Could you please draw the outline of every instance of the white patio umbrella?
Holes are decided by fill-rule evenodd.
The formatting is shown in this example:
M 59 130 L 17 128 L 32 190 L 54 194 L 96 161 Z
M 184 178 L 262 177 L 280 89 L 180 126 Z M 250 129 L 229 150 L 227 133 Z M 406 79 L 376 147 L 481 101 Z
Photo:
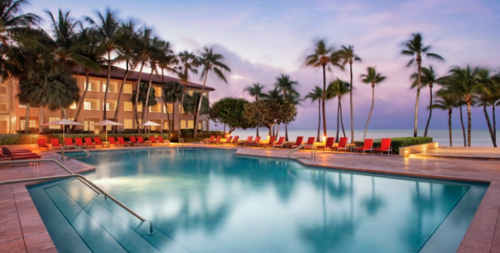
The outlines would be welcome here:
M 138 124 L 141 126 L 151 126 L 149 127 L 154 126 L 161 126 L 160 124 L 150 121 L 148 121 L 142 124 Z M 148 140 L 149 138 L 149 131 L 148 133 Z
M 103 121 L 98 122 L 92 124 L 95 126 L 119 126 L 123 125 L 123 124 L 116 122 L 108 120 L 105 120 Z M 106 137 L 105 142 L 109 141 L 108 140 L 107 135 L 107 130 L 105 127 L 105 131 Z
M 43 124 L 46 125 L 62 125 L 63 127 L 63 143 L 65 143 L 64 139 L 65 137 L 65 126 L 68 125 L 84 125 L 81 123 L 65 119 L 63 119 L 61 120 L 55 121 Z

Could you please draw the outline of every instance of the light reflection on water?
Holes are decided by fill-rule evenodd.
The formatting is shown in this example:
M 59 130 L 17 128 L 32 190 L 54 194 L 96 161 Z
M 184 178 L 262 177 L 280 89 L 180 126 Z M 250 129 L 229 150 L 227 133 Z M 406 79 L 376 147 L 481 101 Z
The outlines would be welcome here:
M 138 213 L 153 220 L 156 228 L 192 252 L 417 252 L 470 187 L 462 185 L 409 180 L 307 168 L 293 161 L 235 156 L 234 152 L 219 150 L 184 150 L 179 154 L 172 150 L 149 150 L 151 151 L 97 152 L 83 162 L 98 165 L 97 173 L 88 175 L 91 180 Z M 68 182 L 66 188 L 76 187 L 77 182 Z

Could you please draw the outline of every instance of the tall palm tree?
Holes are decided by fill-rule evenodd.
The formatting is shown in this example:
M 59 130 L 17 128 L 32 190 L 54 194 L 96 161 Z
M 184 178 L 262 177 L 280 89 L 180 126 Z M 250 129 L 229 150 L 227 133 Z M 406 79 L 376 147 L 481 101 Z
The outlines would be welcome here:
M 421 83 L 422 63 L 422 57 L 425 56 L 429 58 L 444 61 L 444 58 L 437 54 L 429 52 L 432 46 L 425 46 L 422 41 L 422 35 L 419 33 L 413 33 L 411 39 L 403 43 L 404 48 L 401 52 L 401 54 L 413 57 L 408 63 L 407 67 L 411 66 L 416 60 L 417 66 L 417 74 L 418 72 L 417 81 L 417 93 L 415 109 L 414 124 L 414 137 L 418 136 L 417 135 L 418 121 L 418 110 L 420 94 Z
M 259 96 L 261 96 L 264 86 L 265 85 L 261 85 L 258 83 L 253 83 L 253 86 L 247 86 L 249 87 L 245 88 L 245 91 L 249 92 L 250 95 L 255 97 L 255 101 L 257 101 L 259 100 Z M 258 138 L 259 134 L 259 129 L 260 128 L 256 127 L 256 135 Z
M 107 119 L 107 99 L 110 83 L 111 68 L 114 62 L 111 58 L 111 53 L 116 51 L 119 47 L 121 41 L 120 32 L 120 23 L 115 12 L 109 9 L 106 9 L 105 13 L 96 12 L 99 22 L 98 23 L 89 17 L 84 18 L 92 25 L 98 36 L 100 41 L 100 46 L 105 52 L 107 59 L 107 80 L 104 98 L 103 115 L 103 120 Z
M 378 73 L 377 73 L 374 67 L 368 67 L 367 70 L 367 74 L 362 74 L 361 77 L 363 78 L 362 81 L 367 84 L 370 84 L 372 88 L 372 102 L 370 111 L 365 128 L 363 140 L 367 139 L 366 138 L 366 135 L 369 123 L 374 107 L 375 95 L 375 85 L 379 84 L 385 80 L 387 78 Z
M 311 99 L 311 102 L 315 102 L 317 99 L 318 103 L 318 123 L 317 140 L 320 140 L 320 134 L 321 116 L 321 100 L 323 96 L 323 92 L 321 88 L 317 86 L 314 86 L 316 87 L 312 90 L 313 91 L 309 93 L 304 97 Z
M 157 68 L 159 63 L 165 55 L 163 53 L 162 49 L 164 48 L 164 44 L 167 42 L 161 41 L 156 37 L 152 37 L 150 41 L 150 46 L 149 47 L 150 49 L 149 66 L 151 70 L 146 96 L 145 105 L 143 108 L 143 114 L 142 118 L 143 122 L 146 122 L 147 120 L 146 116 L 149 111 L 149 99 L 152 82 L 153 73 L 154 73 L 158 74 L 158 70 Z
M 466 68 L 454 67 L 449 71 L 450 75 L 446 76 L 443 80 L 443 86 L 449 92 L 458 96 L 466 103 L 467 107 L 468 124 L 467 129 L 467 146 L 470 147 L 471 145 L 471 125 L 472 121 L 471 114 L 471 107 L 478 93 L 482 90 L 483 86 L 481 79 L 481 73 L 484 69 L 479 67 L 473 68 L 467 66 Z
M 430 91 L 430 99 L 429 101 L 430 105 L 428 106 L 429 114 L 424 133 L 424 137 L 427 137 L 428 130 L 430 122 L 432 115 L 432 110 L 434 107 L 432 106 L 433 100 L 433 88 L 434 84 L 438 82 L 438 77 L 437 79 L 436 74 L 432 66 L 428 67 L 430 68 L 422 67 L 421 71 L 422 71 L 420 78 L 421 78 L 421 88 L 427 86 L 429 87 Z M 415 73 L 411 75 L 411 77 L 414 81 L 411 88 L 413 89 L 418 87 L 418 77 L 419 77 L 418 73 Z
M 326 70 L 331 70 L 330 65 L 340 66 L 339 64 L 340 58 L 339 60 L 338 55 L 335 54 L 335 50 L 333 46 L 329 46 L 325 39 L 321 39 L 316 42 L 314 52 L 306 57 L 305 62 L 305 66 L 316 67 L 321 67 L 323 71 L 323 95 L 321 101 L 322 105 L 323 131 L 325 136 L 327 136 L 326 115 L 325 109 L 326 93 Z
M 344 138 L 346 136 L 343 122 L 342 111 L 342 106 L 341 101 L 344 94 L 350 93 L 351 88 L 349 83 L 341 80 L 337 78 L 337 79 L 331 82 L 330 83 L 328 87 L 326 92 L 327 96 L 326 97 L 328 100 L 336 98 L 338 99 L 337 116 L 337 124 L 336 139 L 338 142 L 339 138 L 339 132 L 340 128 L 339 123 L 340 121 L 342 129 Z
M 268 93 L 264 93 L 260 95 L 263 99 L 274 100 L 283 100 L 283 97 L 281 92 L 276 86 L 273 90 L 269 90 Z M 273 136 L 277 136 L 279 132 L 279 124 L 276 132 L 275 125 L 277 124 L 275 124 L 271 127 L 273 128 L 269 128 L 269 135 Z
M 41 19 L 38 15 L 31 13 L 18 14 L 22 9 L 25 5 L 29 5 L 30 1 L 28 0 L 2 0 L 0 3 L 0 21 L 6 29 L 21 27 L 37 26 Z
M 178 57 L 179 61 L 179 66 L 176 67 L 178 72 L 178 76 L 180 80 L 184 83 L 183 91 L 183 95 L 181 99 L 180 104 L 182 105 L 187 92 L 187 90 L 190 74 L 198 74 L 198 68 L 201 64 L 198 57 L 191 52 L 185 51 L 179 53 Z M 180 125 L 181 121 L 180 119 L 179 122 L 178 135 L 180 139 L 181 133 L 181 129 Z
M 453 108 L 457 106 L 457 97 L 439 94 L 437 95 L 441 98 L 439 99 L 434 101 L 434 103 L 428 107 L 429 110 L 433 108 L 443 110 L 447 110 L 448 112 L 448 122 L 449 134 L 449 138 L 450 148 L 452 145 L 452 120 L 451 122 L 452 112 Z
M 75 66 L 72 57 L 76 52 L 71 50 L 75 43 L 77 34 L 76 31 L 76 27 L 81 23 L 78 21 L 76 21 L 70 17 L 70 12 L 64 13 L 59 9 L 57 21 L 54 15 L 49 11 L 45 11 L 49 16 L 51 21 L 52 31 L 52 45 L 48 45 L 53 51 L 54 56 L 60 61 L 65 63 L 70 68 Z
M 300 98 L 300 94 L 296 92 L 297 93 L 287 93 L 286 97 L 283 99 L 295 107 L 300 104 L 301 100 L 302 101 L 304 100 Z M 285 140 L 288 141 L 289 141 L 288 135 L 287 126 L 289 122 L 284 122 L 285 128 Z
M 231 69 L 223 62 L 224 58 L 222 54 L 214 53 L 212 48 L 205 47 L 199 58 L 200 63 L 203 68 L 200 77 L 204 79 L 201 93 L 202 95 L 199 100 L 194 117 L 194 125 L 193 138 L 197 138 L 198 126 L 198 118 L 200 114 L 201 104 L 202 98 L 204 94 L 205 87 L 209 72 L 213 71 L 219 79 L 227 83 L 227 81 L 224 75 L 223 71 L 231 72 Z
M 283 92 L 283 99 L 286 100 L 288 95 L 290 100 L 289 102 L 294 102 L 298 99 L 299 95 L 297 91 L 295 90 L 294 86 L 298 85 L 298 82 L 296 81 L 291 80 L 289 75 L 286 75 L 282 74 L 281 76 L 277 78 L 275 85 L 275 87 L 279 90 Z M 287 123 L 285 123 L 285 133 L 286 141 L 288 141 Z M 293 98 L 297 96 L 297 99 Z
M 354 143 L 354 131 L 353 100 L 353 75 L 352 66 L 353 62 L 357 61 L 361 61 L 361 58 L 354 53 L 354 46 L 350 45 L 348 46 L 342 46 L 342 47 L 337 53 L 342 62 L 342 67 L 345 67 L 346 64 L 349 64 L 350 74 L 350 86 L 351 88 L 349 92 L 350 94 L 350 102 L 351 134 L 351 143 Z
M 163 100 L 165 104 L 167 117 L 169 134 L 171 134 L 174 127 L 173 122 L 175 122 L 175 113 L 172 113 L 172 120 L 170 119 L 170 115 L 168 111 L 168 104 L 171 103 L 173 108 L 173 106 L 176 102 L 180 102 L 183 94 L 183 90 L 182 85 L 177 82 L 173 81 L 172 82 L 164 83 L 163 86 Z
M 161 56 L 158 62 L 158 67 L 160 68 L 161 72 L 162 81 L 162 85 L 164 88 L 164 92 L 163 96 L 165 104 L 166 113 L 169 126 L 169 133 L 170 135 L 172 126 L 170 123 L 170 118 L 168 110 L 168 104 L 166 100 L 165 99 L 169 97 L 165 95 L 165 91 L 166 93 L 165 86 L 166 88 L 164 71 L 167 70 L 175 73 L 175 66 L 178 62 L 177 55 L 176 56 L 171 48 L 171 44 L 168 42 L 164 42 L 159 48 L 159 52 Z
M 497 148 L 496 137 L 496 123 L 493 126 L 487 111 L 487 107 L 493 105 L 492 116 L 495 117 L 495 110 L 494 110 L 497 97 L 499 93 L 498 91 L 500 87 L 498 86 L 494 76 L 490 76 L 490 71 L 486 69 L 480 72 L 481 79 L 480 82 L 482 86 L 477 96 L 478 106 L 482 106 L 485 117 L 493 146 Z

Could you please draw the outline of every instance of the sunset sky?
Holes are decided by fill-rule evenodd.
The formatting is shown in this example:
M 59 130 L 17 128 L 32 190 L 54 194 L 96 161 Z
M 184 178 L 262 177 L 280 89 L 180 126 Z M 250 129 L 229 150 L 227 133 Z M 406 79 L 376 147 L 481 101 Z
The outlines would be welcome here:
M 218 89 L 211 96 L 211 102 L 227 96 L 242 97 L 252 100 L 242 89 L 256 82 L 264 84 L 267 90 L 273 88 L 276 77 L 282 73 L 299 82 L 298 90 L 303 97 L 314 87 L 322 85 L 322 76 L 319 69 L 306 68 L 303 63 L 306 55 L 312 51 L 315 39 L 325 38 L 337 47 L 344 45 L 354 45 L 356 53 L 364 60 L 354 65 L 354 114 L 356 130 L 364 127 L 371 103 L 371 88 L 361 82 L 359 76 L 365 72 L 368 66 L 373 66 L 388 79 L 376 88 L 375 108 L 370 125 L 371 129 L 413 129 L 413 111 L 415 103 L 415 91 L 410 90 L 409 75 L 416 70 L 416 66 L 406 68 L 409 57 L 400 55 L 401 43 L 410 38 L 411 33 L 419 32 L 423 34 L 425 44 L 430 44 L 433 52 L 445 57 L 446 62 L 424 59 L 423 66 L 433 65 L 439 75 L 445 75 L 451 66 L 485 66 L 496 72 L 500 70 L 500 58 L 498 25 L 500 21 L 500 1 L 472 0 L 415 0 L 411 1 L 391 0 L 376 1 L 362 0 L 340 1 L 279 1 L 275 0 L 257 1 L 181 1 L 147 0 L 142 1 L 122 0 L 90 0 L 80 1 L 32 0 L 31 5 L 22 11 L 37 13 L 47 20 L 44 10 L 55 12 L 60 8 L 64 11 L 71 11 L 73 17 L 79 19 L 86 16 L 96 17 L 95 12 L 110 8 L 117 11 L 122 19 L 134 18 L 142 24 L 154 28 L 157 36 L 174 44 L 175 51 L 186 50 L 197 52 L 206 46 L 213 46 L 215 51 L 222 54 L 233 72 L 227 74 L 228 85 L 217 79 L 213 74 L 209 76 L 208 85 Z M 315 129 L 317 125 L 317 104 L 306 100 L 298 108 L 299 112 L 297 120 L 290 125 L 290 129 Z M 419 128 L 423 128 L 427 117 L 426 109 L 429 103 L 429 89 L 424 88 L 421 95 L 419 121 Z M 327 102 L 327 123 L 330 129 L 334 129 L 337 100 Z M 434 113 L 431 128 L 447 128 L 447 114 L 441 111 Z M 474 109 L 473 114 L 473 128 L 487 128 L 482 110 Z M 330 80 L 337 76 L 347 81 L 349 72 L 335 68 L 326 76 Z M 349 129 L 349 98 L 343 99 L 344 119 Z M 454 128 L 459 128 L 458 113 L 458 109 L 454 113 Z M 50 28 L 46 20 L 41 27 Z M 193 77 L 191 81 L 200 82 L 199 77 Z

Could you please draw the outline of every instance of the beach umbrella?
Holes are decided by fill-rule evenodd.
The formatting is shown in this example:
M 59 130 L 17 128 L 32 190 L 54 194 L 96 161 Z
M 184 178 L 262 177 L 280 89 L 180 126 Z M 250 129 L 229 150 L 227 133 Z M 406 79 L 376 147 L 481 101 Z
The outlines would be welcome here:
M 113 121 L 107 120 L 105 120 L 103 121 L 98 122 L 92 124 L 95 126 L 119 126 L 123 125 L 123 124 Z M 106 137 L 105 142 L 109 141 L 108 140 L 107 133 L 107 129 L 105 129 L 105 135 Z
M 148 127 L 155 126 L 161 126 L 160 124 L 150 121 L 148 121 L 142 124 L 139 125 L 142 126 L 150 126 Z M 149 138 L 149 131 L 148 133 L 148 140 Z
M 63 143 L 65 143 L 65 126 L 68 125 L 84 125 L 81 123 L 65 119 L 63 119 L 61 120 L 55 121 L 43 124 L 46 125 L 62 125 L 63 127 Z

